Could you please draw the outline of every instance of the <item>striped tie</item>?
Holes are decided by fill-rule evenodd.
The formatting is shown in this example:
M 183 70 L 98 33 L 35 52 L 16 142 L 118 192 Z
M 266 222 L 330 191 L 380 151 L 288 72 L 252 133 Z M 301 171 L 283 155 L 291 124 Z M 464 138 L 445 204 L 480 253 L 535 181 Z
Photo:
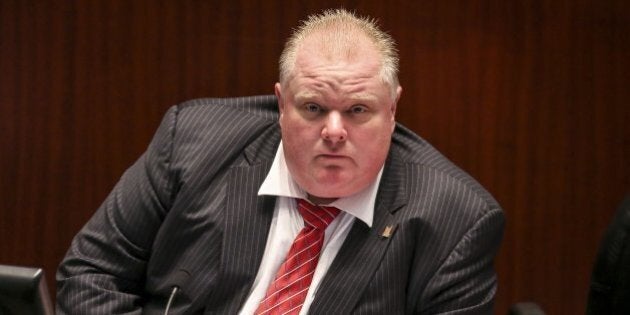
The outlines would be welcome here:
M 325 229 L 341 211 L 337 208 L 312 205 L 306 200 L 298 199 L 298 209 L 304 220 L 304 227 L 296 237 L 290 249 L 284 262 L 280 267 L 274 280 L 269 287 L 264 298 L 259 305 L 255 314 L 298 314 L 303 304 L 314 274 L 324 240 Z

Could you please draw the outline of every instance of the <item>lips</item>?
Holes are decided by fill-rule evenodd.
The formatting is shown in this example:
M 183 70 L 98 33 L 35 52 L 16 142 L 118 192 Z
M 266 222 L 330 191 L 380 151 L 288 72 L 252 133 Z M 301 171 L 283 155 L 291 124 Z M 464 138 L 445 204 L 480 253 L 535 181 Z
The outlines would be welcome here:
M 328 167 L 336 166 L 339 167 L 343 165 L 347 165 L 351 160 L 351 158 L 347 156 L 343 155 L 335 154 L 321 154 L 316 157 L 316 159 L 320 165 Z
M 319 157 L 330 159 L 339 159 L 348 158 L 347 156 L 335 154 L 320 154 Z

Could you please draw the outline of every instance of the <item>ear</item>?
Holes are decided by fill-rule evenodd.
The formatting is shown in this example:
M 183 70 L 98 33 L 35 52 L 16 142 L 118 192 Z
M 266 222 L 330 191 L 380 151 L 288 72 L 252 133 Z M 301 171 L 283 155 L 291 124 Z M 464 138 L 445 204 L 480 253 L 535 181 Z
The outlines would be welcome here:
M 277 98 L 278 103 L 278 107 L 280 115 L 281 117 L 284 112 L 284 101 L 282 97 L 282 87 L 280 83 L 279 82 L 274 85 L 274 91 Z
M 391 109 L 393 117 L 394 116 L 395 116 L 397 105 L 402 93 L 402 87 L 400 86 L 398 86 L 396 90 L 396 95 L 393 103 Z
M 400 86 L 398 86 L 396 90 L 396 95 L 394 101 L 392 102 L 391 109 L 391 113 L 392 133 L 394 130 L 396 125 L 395 122 L 395 117 L 397 106 L 397 104 L 401 96 L 402 92 L 402 87 Z

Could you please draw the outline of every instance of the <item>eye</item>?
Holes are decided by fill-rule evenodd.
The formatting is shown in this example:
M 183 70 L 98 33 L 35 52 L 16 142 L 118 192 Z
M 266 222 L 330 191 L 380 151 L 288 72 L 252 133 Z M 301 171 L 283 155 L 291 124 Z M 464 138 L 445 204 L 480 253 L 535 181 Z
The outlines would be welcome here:
M 355 105 L 350 108 L 350 112 L 354 114 L 359 114 L 367 112 L 367 107 L 364 105 Z
M 305 104 L 305 110 L 308 112 L 312 113 L 316 113 L 321 111 L 321 107 L 317 104 L 313 103 L 309 103 Z

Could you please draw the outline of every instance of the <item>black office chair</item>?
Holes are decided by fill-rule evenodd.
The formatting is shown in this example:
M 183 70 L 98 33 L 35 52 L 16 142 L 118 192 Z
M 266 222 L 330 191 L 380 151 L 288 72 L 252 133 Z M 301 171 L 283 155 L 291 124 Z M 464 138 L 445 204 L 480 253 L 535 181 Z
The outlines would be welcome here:
M 538 304 L 531 302 L 521 302 L 515 304 L 511 306 L 508 312 L 508 315 L 545 315 L 545 313 L 540 307 Z
M 587 315 L 593 315 L 630 314 L 630 194 L 628 194 L 620 206 L 606 231 L 598 252 L 593 270 L 587 305 Z

